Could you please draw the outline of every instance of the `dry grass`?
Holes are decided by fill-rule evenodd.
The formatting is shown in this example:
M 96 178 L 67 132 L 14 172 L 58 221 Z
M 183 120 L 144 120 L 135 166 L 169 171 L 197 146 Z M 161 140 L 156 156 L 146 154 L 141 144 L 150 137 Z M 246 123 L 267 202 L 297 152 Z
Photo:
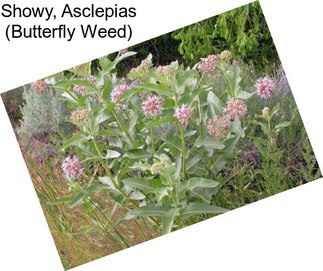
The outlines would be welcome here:
M 102 213 L 106 214 L 113 206 L 113 202 L 110 198 L 108 193 L 101 193 L 94 198 L 98 208 L 92 208 L 86 209 L 81 206 L 77 206 L 72 209 L 67 203 L 56 205 L 50 205 L 48 202 L 64 197 L 73 195 L 73 192 L 69 192 L 68 187 L 61 175 L 59 170 L 52 165 L 45 161 L 40 163 L 35 161 L 29 157 L 25 157 L 26 162 L 35 188 L 39 197 L 43 210 L 64 268 L 68 269 L 113 253 L 125 247 L 116 248 L 110 240 L 105 232 L 100 229 L 98 222 L 106 226 L 105 219 Z M 142 219 L 127 221 L 117 227 L 117 231 L 124 237 L 130 246 L 135 245 L 159 236 L 159 231 Z M 124 215 L 124 211 L 118 208 L 111 219 L 114 221 Z

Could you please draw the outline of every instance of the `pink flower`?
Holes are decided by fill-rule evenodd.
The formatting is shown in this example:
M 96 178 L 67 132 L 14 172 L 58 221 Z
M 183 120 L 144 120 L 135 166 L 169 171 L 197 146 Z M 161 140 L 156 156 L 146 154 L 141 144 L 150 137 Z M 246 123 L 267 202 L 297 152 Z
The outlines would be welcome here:
M 275 88 L 275 84 L 273 80 L 270 78 L 268 77 L 258 78 L 255 84 L 255 86 L 257 89 L 258 95 L 262 98 L 269 98 L 271 97 L 273 93 Z
M 207 125 L 208 133 L 212 136 L 220 140 L 226 139 L 229 133 L 229 131 L 228 129 L 231 125 L 230 121 L 227 116 L 218 117 L 216 114 L 213 119 L 209 119 Z
M 112 90 L 111 95 L 111 99 L 113 103 L 117 105 L 121 105 L 122 103 L 122 101 L 120 101 L 120 96 L 124 93 L 129 90 L 129 89 L 130 88 L 125 85 L 120 85 L 118 86 L 117 86 Z
M 89 79 L 92 84 L 95 84 L 97 80 L 95 76 L 91 75 L 90 75 Z
M 42 80 L 35 81 L 32 85 L 33 89 L 34 88 L 36 92 L 40 93 L 44 93 L 47 87 L 47 81 L 46 83 L 45 79 L 40 79 Z
M 76 85 L 75 87 L 74 85 L 74 90 L 80 95 L 84 95 L 86 91 L 86 88 L 85 87 L 80 85 Z
M 238 99 L 229 99 L 227 102 L 226 109 L 224 110 L 228 117 L 233 120 L 239 120 L 243 118 L 247 113 L 247 107 L 246 103 L 242 100 Z
M 163 105 L 159 97 L 155 95 L 151 95 L 143 102 L 142 106 L 145 116 L 154 116 L 158 115 L 162 113 L 162 109 Z
M 176 117 L 182 125 L 187 125 L 189 121 L 189 118 L 194 114 L 194 110 L 190 108 L 184 104 L 183 103 L 181 107 L 176 107 L 175 110 L 174 117 Z
M 219 59 L 217 55 L 210 55 L 205 59 L 198 65 L 198 69 L 200 72 L 204 72 L 209 75 L 212 75 L 213 72 L 216 71 L 217 67 L 219 63 Z
M 71 117 L 70 118 L 72 122 L 75 122 L 85 120 L 89 117 L 90 113 L 91 112 L 87 109 L 81 109 L 74 111 L 71 113 Z
M 83 173 L 83 169 L 81 163 L 81 162 L 78 157 L 74 156 L 73 158 L 68 157 L 63 161 L 62 166 L 63 173 L 67 176 L 73 179 L 75 179 L 82 175 Z

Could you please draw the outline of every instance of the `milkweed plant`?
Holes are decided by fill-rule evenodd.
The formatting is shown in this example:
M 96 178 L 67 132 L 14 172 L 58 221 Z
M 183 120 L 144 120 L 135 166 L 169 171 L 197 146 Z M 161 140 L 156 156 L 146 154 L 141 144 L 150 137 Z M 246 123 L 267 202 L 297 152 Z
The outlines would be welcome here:
M 34 89 L 42 96 L 49 85 L 60 91 L 72 113 L 66 119 L 75 125 L 75 133 L 63 143 L 62 150 L 69 154 L 61 163 L 61 168 L 70 188 L 75 194 L 71 197 L 59 199 L 55 203 L 69 202 L 73 206 L 83 204 L 104 191 L 108 192 L 116 207 L 109 211 L 109 231 L 118 235 L 120 242 L 124 240 L 116 230 L 117 226 L 126 221 L 143 217 L 164 234 L 176 230 L 227 210 L 214 204 L 213 198 L 221 187 L 221 183 L 217 179 L 218 174 L 234 159 L 238 151 L 238 143 L 245 135 L 246 125 L 245 120 L 248 115 L 248 102 L 252 96 L 262 99 L 269 99 L 275 90 L 275 82 L 269 77 L 259 78 L 253 85 L 243 89 L 240 85 L 241 75 L 239 65 L 233 60 L 229 50 L 203 59 L 192 68 L 186 68 L 175 61 L 168 65 L 153 67 L 152 54 L 143 60 L 139 66 L 130 70 L 126 78 L 118 78 L 114 70 L 119 62 L 137 53 L 133 52 L 121 51 L 113 62 L 105 57 L 98 60 L 99 66 L 93 73 L 93 67 L 88 63 L 69 70 L 69 77 L 62 73 L 34 83 Z M 288 121 L 270 128 L 270 120 L 273 115 L 278 113 L 278 109 L 264 108 L 261 116 L 262 122 L 254 120 L 257 125 L 261 125 L 271 142 L 275 139 L 270 131 L 278 131 L 289 125 Z M 125 211 L 125 215 L 114 221 L 110 220 L 117 207 Z M 225 82 L 220 92 L 213 91 L 220 77 Z

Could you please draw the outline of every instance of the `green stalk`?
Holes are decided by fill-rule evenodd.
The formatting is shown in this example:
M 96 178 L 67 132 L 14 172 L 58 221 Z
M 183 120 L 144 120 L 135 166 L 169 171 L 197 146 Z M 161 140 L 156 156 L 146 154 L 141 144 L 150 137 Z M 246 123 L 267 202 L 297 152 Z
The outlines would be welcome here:
M 126 198 L 137 208 L 139 207 L 138 203 L 135 201 L 129 198 L 129 195 L 126 193 L 120 188 L 118 183 L 117 183 L 110 170 L 103 159 L 102 158 L 102 154 L 97 145 L 95 141 L 93 141 L 94 143 L 95 148 L 100 158 L 100 161 L 101 165 L 102 165 L 115 188 Z M 149 218 L 155 225 L 159 226 L 159 225 L 158 221 L 154 218 L 153 217 L 149 217 Z
M 94 204 L 90 199 L 91 204 L 97 209 L 99 213 L 103 216 L 110 226 L 114 227 L 114 225 L 101 210 L 102 209 L 98 208 L 96 204 Z M 128 247 L 130 247 L 130 246 L 123 237 L 117 230 L 118 229 L 114 229 L 115 234 L 116 234 L 121 241 Z
M 109 231 L 102 231 L 104 232 L 111 243 L 114 249 L 117 251 L 123 248 L 119 241 L 114 238 Z M 104 228 L 99 217 L 96 213 L 94 209 L 93 212 L 94 216 L 95 214 L 96 220 L 100 225 L 101 229 L 103 229 Z M 118 241 L 118 246 L 120 247 L 115 247 L 116 243 L 114 242 Z
M 153 128 L 150 128 L 152 141 L 151 143 L 152 145 L 152 155 L 154 158 L 155 154 L 155 141 L 153 132 Z
M 204 133 L 203 132 L 202 116 L 202 112 L 200 100 L 199 96 L 198 95 L 197 102 L 197 107 L 199 114 L 199 124 L 200 136 L 203 136 Z
M 180 122 L 180 130 L 182 142 L 182 171 L 184 178 L 185 181 L 186 177 L 186 150 L 187 152 L 186 147 L 186 143 L 184 133 L 184 129 L 182 124 Z

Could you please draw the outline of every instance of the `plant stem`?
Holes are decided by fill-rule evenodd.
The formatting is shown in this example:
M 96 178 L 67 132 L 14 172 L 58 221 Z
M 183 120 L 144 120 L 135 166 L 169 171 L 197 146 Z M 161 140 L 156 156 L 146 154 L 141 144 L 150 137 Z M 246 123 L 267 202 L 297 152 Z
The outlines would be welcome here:
M 133 147 L 134 143 L 134 142 L 131 136 L 128 131 L 124 126 L 117 115 L 116 111 L 113 108 L 112 111 L 113 115 L 117 122 L 120 127 L 126 135 L 131 143 Z
M 180 122 L 180 128 L 182 143 L 182 170 L 184 181 L 186 178 L 186 150 L 187 152 L 186 147 L 186 143 L 184 133 L 184 129 L 182 124 Z
M 137 208 L 139 207 L 138 203 L 135 201 L 129 198 L 129 195 L 124 192 L 119 186 L 115 180 L 110 170 L 107 166 L 105 162 L 102 160 L 100 160 L 100 162 L 102 165 L 114 186 L 125 198 L 129 199 L 130 202 Z M 153 217 L 149 217 L 149 218 L 152 222 L 158 226 L 160 226 L 159 225 L 158 221 L 154 218 Z
M 202 116 L 202 112 L 200 100 L 199 96 L 198 95 L 197 102 L 197 107 L 199 114 L 199 124 L 200 136 L 203 136 L 204 135 L 203 131 Z
M 150 127 L 151 135 L 152 143 L 151 141 L 152 147 L 152 155 L 154 158 L 155 154 L 155 141 L 153 132 L 154 132 L 152 127 L 151 129 Z
M 90 200 L 91 204 L 97 209 L 99 213 L 103 216 L 110 226 L 114 227 L 114 225 L 101 210 L 101 209 L 96 206 L 96 204 Z M 128 247 L 130 247 L 130 246 L 123 237 L 117 230 L 118 229 L 114 229 L 115 234 L 117 235 L 124 244 Z

